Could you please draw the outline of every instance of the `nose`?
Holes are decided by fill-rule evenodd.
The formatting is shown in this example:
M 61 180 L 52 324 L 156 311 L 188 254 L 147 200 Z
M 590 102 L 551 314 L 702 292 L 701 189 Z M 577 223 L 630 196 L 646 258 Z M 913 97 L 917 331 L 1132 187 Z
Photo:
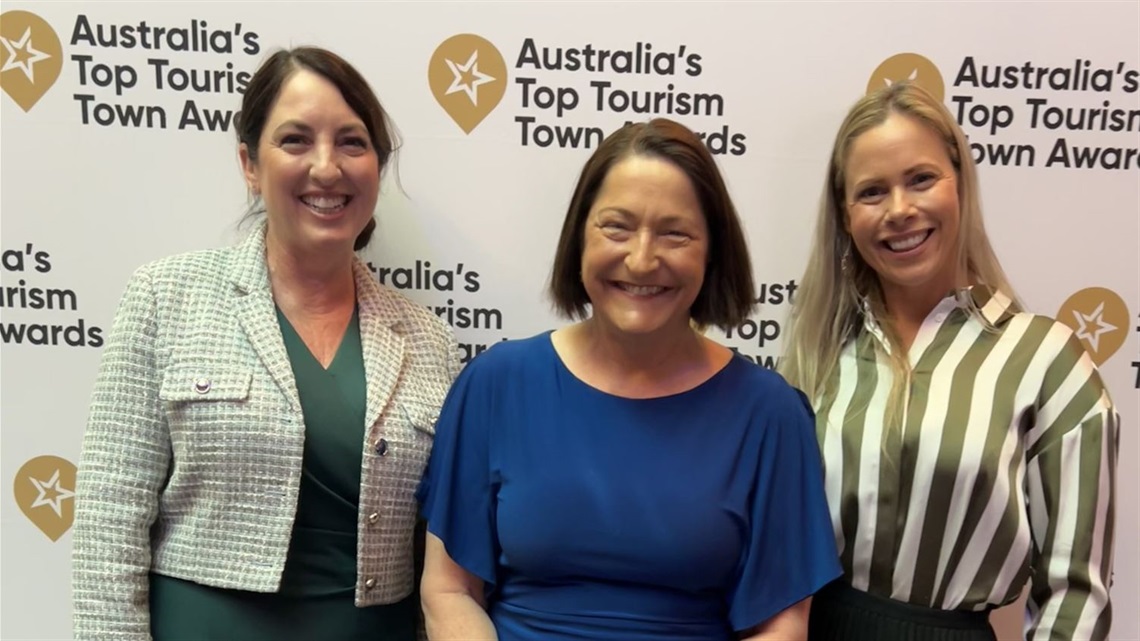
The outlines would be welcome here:
M 902 187 L 896 187 L 890 191 L 890 193 L 885 202 L 887 209 L 886 215 L 888 222 L 904 221 L 913 214 L 913 195 L 906 189 Z
M 330 186 L 336 183 L 341 177 L 341 170 L 338 156 L 331 145 L 319 145 L 314 148 L 312 163 L 310 169 L 310 176 L 315 183 L 322 186 Z
M 656 269 L 658 261 L 655 242 L 651 230 L 642 230 L 630 241 L 631 245 L 626 256 L 626 265 L 630 272 L 641 274 L 651 272 Z

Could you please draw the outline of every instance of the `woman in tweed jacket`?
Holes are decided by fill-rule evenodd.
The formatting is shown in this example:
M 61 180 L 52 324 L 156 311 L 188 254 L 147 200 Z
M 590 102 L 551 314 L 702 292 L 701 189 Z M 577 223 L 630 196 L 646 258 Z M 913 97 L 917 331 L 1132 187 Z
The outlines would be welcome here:
M 323 49 L 301 48 L 274 53 L 250 80 L 236 126 L 244 177 L 267 214 L 245 241 L 235 247 L 170 257 L 140 268 L 127 286 L 103 355 L 81 459 L 74 540 L 74 622 L 76 639 L 413 639 L 418 609 L 413 590 L 414 491 L 431 448 L 436 413 L 458 368 L 451 330 L 424 308 L 379 285 L 355 254 L 372 236 L 380 178 L 395 144 L 387 117 L 365 80 L 346 61 Z

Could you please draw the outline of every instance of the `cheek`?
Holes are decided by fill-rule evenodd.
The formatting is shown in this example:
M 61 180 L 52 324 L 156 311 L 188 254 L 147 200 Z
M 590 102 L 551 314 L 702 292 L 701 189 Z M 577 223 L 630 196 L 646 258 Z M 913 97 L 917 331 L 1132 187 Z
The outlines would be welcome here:
M 694 262 L 697 267 L 702 278 L 703 279 L 707 274 L 711 260 L 711 256 L 707 249 L 708 248 L 702 248 L 699 252 L 695 252 Z
M 706 248 L 691 248 L 680 251 L 676 257 L 674 264 L 683 267 L 683 272 L 688 274 L 691 278 L 693 282 L 703 283 L 708 274 L 710 256 Z
M 955 225 L 959 224 L 961 216 L 960 202 L 957 195 L 956 191 L 951 194 L 947 201 L 947 216 L 950 217 Z
M 877 221 L 873 211 L 869 208 L 859 205 L 848 208 L 844 221 L 847 232 L 858 242 L 862 242 L 865 236 L 869 234 L 873 234 L 877 225 Z
M 354 172 L 363 179 L 371 179 L 379 182 L 383 167 L 380 166 L 378 158 L 374 155 L 369 155 L 357 158 L 354 164 Z
M 597 239 L 593 239 L 588 232 L 584 238 L 581 259 L 581 272 L 585 277 L 598 269 L 598 264 L 602 258 L 602 253 L 599 247 L 599 243 Z
M 272 186 L 277 185 L 285 187 L 292 187 L 294 182 L 305 177 L 306 173 L 300 168 L 300 163 L 296 162 L 291 158 L 264 157 L 259 167 L 258 180 L 263 190 L 268 189 Z
M 371 162 L 367 163 L 362 174 L 374 181 L 378 185 L 381 179 L 382 168 L 375 158 Z

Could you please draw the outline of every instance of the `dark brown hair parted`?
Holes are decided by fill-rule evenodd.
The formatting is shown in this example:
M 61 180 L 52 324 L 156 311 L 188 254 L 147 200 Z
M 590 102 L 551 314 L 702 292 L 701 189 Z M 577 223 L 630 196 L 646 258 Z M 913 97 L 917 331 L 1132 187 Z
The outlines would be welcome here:
M 371 143 L 377 154 L 381 171 L 385 168 L 398 145 L 398 139 L 387 114 L 365 78 L 351 65 L 335 53 L 318 47 L 299 47 L 276 51 L 265 60 L 250 80 L 243 98 L 241 111 L 235 119 L 235 128 L 239 144 L 246 144 L 251 162 L 258 162 L 258 145 L 271 110 L 286 81 L 300 69 L 306 69 L 323 77 L 336 86 L 345 101 L 367 127 Z M 376 222 L 374 217 L 358 236 L 354 244 L 354 250 L 360 250 L 368 244 L 376 227 Z
M 581 263 L 584 246 L 584 230 L 587 218 L 602 184 L 610 169 L 625 157 L 640 155 L 662 159 L 678 167 L 689 179 L 697 195 L 709 232 L 708 263 L 704 281 L 690 312 L 693 321 L 702 326 L 717 326 L 724 330 L 735 327 L 748 318 L 755 305 L 755 288 L 746 240 L 735 208 L 713 157 L 699 137 L 683 125 L 668 119 L 658 118 L 645 123 L 629 123 L 606 138 L 587 162 L 581 173 L 564 220 L 553 266 L 549 290 L 555 309 L 569 318 L 584 318 L 590 302 L 581 279 Z

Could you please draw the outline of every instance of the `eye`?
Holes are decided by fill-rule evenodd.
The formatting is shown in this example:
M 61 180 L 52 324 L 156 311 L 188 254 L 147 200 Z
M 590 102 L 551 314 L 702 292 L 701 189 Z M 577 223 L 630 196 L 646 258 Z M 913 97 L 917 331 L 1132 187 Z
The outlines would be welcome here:
M 345 138 L 342 142 L 342 144 L 353 147 L 357 147 L 361 149 L 367 149 L 369 145 L 368 141 L 361 137 L 354 136 Z
M 307 143 L 307 139 L 303 135 L 295 133 L 290 133 L 282 136 L 279 144 L 283 147 L 294 147 L 303 145 Z
M 678 230 L 668 230 L 663 233 L 667 237 L 675 239 L 687 239 L 692 238 L 690 234 L 682 230 Z
M 856 193 L 856 199 L 861 202 L 875 202 L 881 199 L 886 194 L 886 190 L 881 186 L 874 185 L 863 188 Z
M 929 186 L 933 184 L 936 178 L 935 174 L 928 172 L 920 172 L 912 177 L 911 184 L 916 186 L 923 187 Z
M 603 230 L 618 231 L 628 231 L 629 227 L 625 222 L 616 220 L 604 220 L 599 223 L 599 225 Z

